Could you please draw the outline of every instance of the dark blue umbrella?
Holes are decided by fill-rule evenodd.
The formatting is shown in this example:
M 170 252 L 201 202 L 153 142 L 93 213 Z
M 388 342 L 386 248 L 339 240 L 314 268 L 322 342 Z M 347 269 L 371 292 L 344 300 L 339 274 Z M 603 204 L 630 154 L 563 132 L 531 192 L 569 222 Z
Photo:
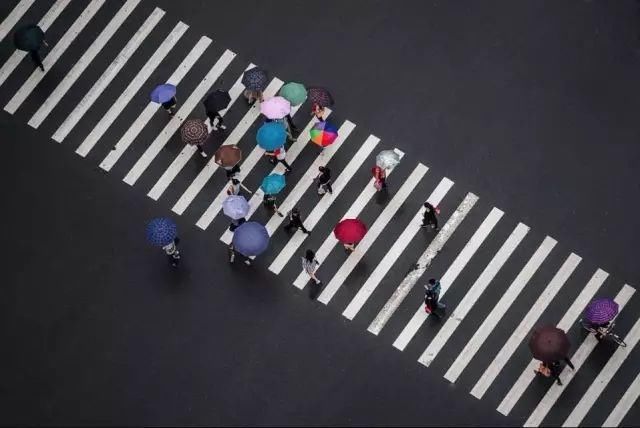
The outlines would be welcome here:
M 165 246 L 173 242 L 177 234 L 177 226 L 170 218 L 155 218 L 148 223 L 146 230 L 147 239 L 152 244 L 158 246 Z
M 282 123 L 273 121 L 264 123 L 259 129 L 256 137 L 258 145 L 265 150 L 271 151 L 284 146 L 286 139 L 286 131 Z
M 24 51 L 38 50 L 42 44 L 44 40 L 44 32 L 39 26 L 31 24 L 20 28 L 14 33 L 14 43 L 17 48 Z
M 265 251 L 268 247 L 269 241 L 269 235 L 265 226 L 259 223 L 251 221 L 252 222 L 246 222 L 235 229 L 232 244 L 235 250 L 248 257 L 258 255 Z
M 151 101 L 158 103 L 163 103 L 167 102 L 173 98 L 176 93 L 176 86 L 169 84 L 164 84 L 156 86 L 150 95 Z
M 590 323 L 597 324 L 603 324 L 612 320 L 618 314 L 619 306 L 615 301 L 609 298 L 598 298 L 591 301 L 585 309 L 584 318 L 588 320 Z
M 268 76 L 265 70 L 255 67 L 251 69 L 244 72 L 243 77 L 241 82 L 247 89 L 255 91 L 263 91 L 266 87 L 268 83 Z

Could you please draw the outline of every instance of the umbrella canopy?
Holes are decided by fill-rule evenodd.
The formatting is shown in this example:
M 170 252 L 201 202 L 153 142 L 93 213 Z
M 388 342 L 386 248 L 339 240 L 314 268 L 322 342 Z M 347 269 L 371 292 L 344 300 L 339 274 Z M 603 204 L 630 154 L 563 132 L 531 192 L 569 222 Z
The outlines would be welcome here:
M 357 219 L 344 219 L 337 224 L 334 229 L 334 235 L 340 242 L 345 243 L 357 243 L 365 236 L 367 229 L 366 225 L 361 221 Z
M 278 122 L 267 122 L 260 127 L 257 133 L 257 142 L 260 147 L 267 151 L 271 151 L 284 146 L 286 139 L 286 131 L 283 124 Z
M 41 46 L 44 39 L 44 32 L 39 26 L 35 25 L 28 25 L 18 29 L 14 34 L 14 43 L 17 49 L 25 51 L 37 50 Z
M 306 88 L 302 84 L 294 82 L 290 82 L 281 87 L 279 92 L 280 96 L 286 99 L 290 102 L 292 106 L 297 106 L 305 102 L 307 98 L 307 92 Z
M 177 232 L 177 226 L 170 218 L 154 218 L 147 224 L 146 231 L 147 239 L 151 244 L 159 246 L 165 246 L 171 243 L 176 238 Z
M 264 178 L 262 182 L 260 187 L 265 194 L 276 194 L 283 190 L 286 185 L 286 181 L 284 175 L 272 173 Z
M 235 220 L 245 217 L 249 211 L 249 204 L 246 199 L 242 196 L 236 195 L 229 195 L 225 200 L 222 206 L 224 214 L 231 218 Z
M 216 163 L 224 167 L 232 167 L 237 164 L 242 158 L 242 151 L 235 145 L 221 145 L 215 153 L 214 158 Z
M 289 101 L 283 97 L 277 96 L 269 99 L 261 103 L 260 108 L 261 113 L 270 119 L 281 119 L 290 113 L 291 109 L 291 105 Z
M 215 91 L 208 94 L 203 103 L 207 112 L 218 112 L 223 109 L 227 108 L 231 100 L 231 98 L 228 92 L 219 89 Z
M 311 102 L 317 104 L 322 107 L 328 107 L 333 105 L 334 103 L 332 96 L 327 89 L 319 87 L 308 88 L 308 95 Z
M 584 318 L 591 323 L 596 324 L 603 324 L 612 320 L 618 314 L 619 306 L 615 301 L 609 298 L 598 298 L 591 301 L 585 309 Z
M 255 67 L 251 69 L 244 72 L 243 77 L 241 82 L 247 89 L 257 91 L 263 91 L 266 87 L 268 83 L 268 76 L 265 70 L 258 67 Z
M 385 150 L 381 152 L 376 156 L 376 165 L 383 169 L 389 169 L 394 167 L 399 164 L 400 160 L 400 156 L 393 150 Z
M 192 118 L 185 121 L 182 126 L 181 130 L 181 134 L 182 140 L 185 144 L 195 145 L 204 143 L 208 136 L 208 130 L 203 120 L 197 119 Z
M 150 95 L 151 101 L 158 103 L 164 103 L 169 101 L 175 96 L 176 92 L 176 87 L 171 84 L 163 84 L 155 87 Z
M 549 325 L 535 329 L 529 341 L 529 346 L 534 358 L 546 362 L 551 362 L 561 360 L 567 357 L 570 347 L 570 343 L 566 334 L 563 330 L 559 329 L 554 326 Z
M 232 244 L 235 250 L 248 257 L 259 255 L 267 249 L 269 242 L 269 235 L 267 229 L 262 224 L 250 221 L 252 222 L 246 222 L 236 228 L 233 235 Z
M 337 128 L 332 124 L 326 121 L 321 121 L 316 123 L 310 131 L 310 137 L 311 141 L 318 145 L 322 147 L 326 147 L 333 143 L 338 136 Z

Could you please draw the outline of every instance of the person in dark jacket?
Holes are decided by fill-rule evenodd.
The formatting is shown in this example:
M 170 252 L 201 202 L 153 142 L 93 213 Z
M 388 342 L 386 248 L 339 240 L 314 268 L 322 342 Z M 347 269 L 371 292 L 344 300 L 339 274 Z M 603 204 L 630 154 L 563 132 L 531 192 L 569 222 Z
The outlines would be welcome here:
M 325 166 L 319 166 L 318 171 L 319 169 L 319 174 L 316 176 L 318 193 L 321 196 L 327 192 L 331 194 L 332 193 L 331 180 L 331 173 L 330 169 Z
M 439 231 L 438 225 L 438 221 L 436 215 L 436 209 L 433 205 L 428 202 L 424 203 L 425 210 L 423 219 L 421 227 L 425 228 L 425 227 L 429 226 L 436 231 Z
M 304 226 L 303 222 L 301 218 L 299 209 L 295 206 L 288 214 L 289 223 L 283 228 L 288 231 L 292 228 L 301 229 L 306 235 L 311 233 Z
M 441 283 L 432 277 L 425 286 L 425 310 L 428 314 L 432 314 L 441 319 L 442 315 L 440 312 L 444 313 L 446 306 L 445 304 L 439 302 L 439 296 L 441 289 Z

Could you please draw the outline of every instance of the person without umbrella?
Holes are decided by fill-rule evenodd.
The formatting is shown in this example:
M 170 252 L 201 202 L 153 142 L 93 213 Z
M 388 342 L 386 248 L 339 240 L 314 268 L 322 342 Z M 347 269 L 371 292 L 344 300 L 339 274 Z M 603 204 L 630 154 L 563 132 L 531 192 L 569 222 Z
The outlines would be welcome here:
M 273 215 L 275 213 L 279 215 L 280 217 L 284 217 L 284 216 L 278 209 L 276 196 L 272 194 L 264 194 L 263 200 L 263 204 L 269 213 L 269 214 Z
M 436 214 L 439 210 L 431 205 L 428 201 L 424 203 L 425 210 L 423 215 L 423 219 L 421 227 L 425 228 L 429 225 L 433 230 L 437 231 L 439 230 L 438 226 L 438 222 Z
M 289 223 L 283 227 L 288 231 L 292 228 L 301 229 L 306 235 L 311 233 L 304 226 L 303 222 L 301 218 L 299 209 L 295 206 L 288 214 Z
M 316 274 L 319 264 L 318 260 L 316 259 L 315 254 L 312 250 L 308 249 L 305 254 L 302 258 L 302 265 L 303 269 L 315 283 L 318 287 L 323 283 L 317 278 Z
M 321 196 L 328 192 L 328 193 L 332 194 L 331 179 L 331 172 L 329 168 L 325 166 L 319 166 L 319 173 L 316 177 L 317 183 L 317 191 L 319 196 Z
M 439 296 L 441 289 L 441 283 L 432 277 L 425 286 L 425 312 L 435 315 L 439 318 L 441 318 L 446 308 L 445 304 L 439 302 Z

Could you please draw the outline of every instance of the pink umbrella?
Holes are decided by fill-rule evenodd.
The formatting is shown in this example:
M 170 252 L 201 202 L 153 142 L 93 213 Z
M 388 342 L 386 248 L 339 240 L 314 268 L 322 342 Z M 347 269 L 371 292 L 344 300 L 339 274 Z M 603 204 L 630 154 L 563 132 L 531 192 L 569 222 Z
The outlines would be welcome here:
M 284 98 L 280 96 L 275 96 L 261 103 L 260 107 L 261 113 L 270 119 L 281 119 L 290 113 L 291 109 L 291 105 L 289 101 Z

